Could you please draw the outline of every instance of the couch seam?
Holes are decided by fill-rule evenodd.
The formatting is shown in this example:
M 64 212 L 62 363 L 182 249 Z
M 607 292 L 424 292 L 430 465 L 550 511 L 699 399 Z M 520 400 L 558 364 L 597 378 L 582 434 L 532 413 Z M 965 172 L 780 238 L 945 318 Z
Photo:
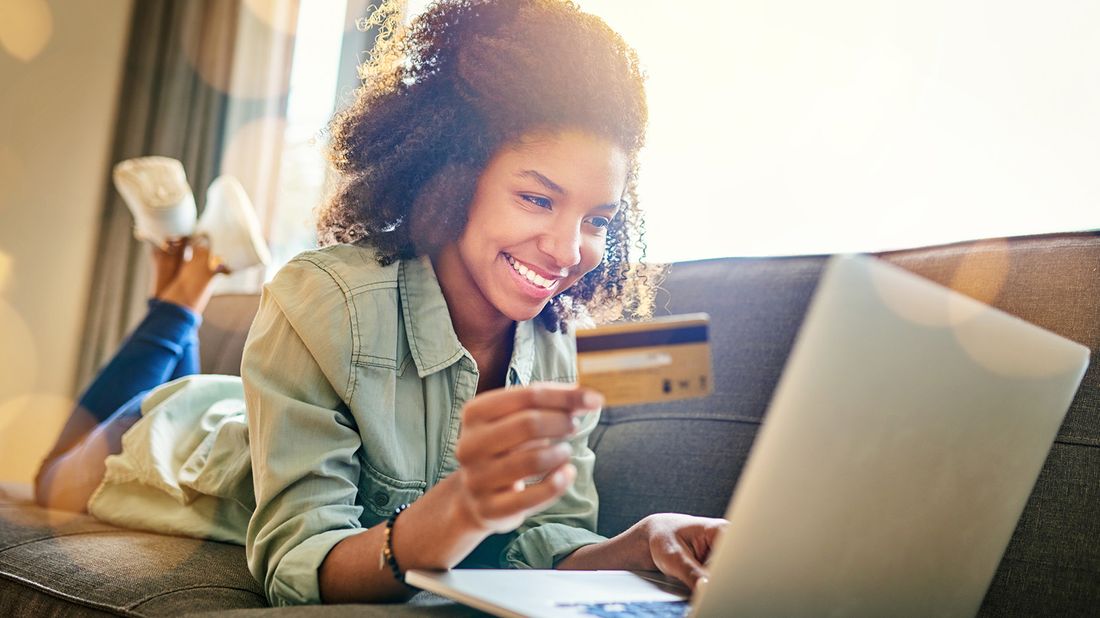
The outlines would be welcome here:
M 33 581 L 20 577 L 9 572 L 0 572 L 0 578 L 6 579 L 20 585 L 43 594 L 62 600 L 79 607 L 86 607 L 124 616 L 134 616 L 125 606 L 114 606 L 97 603 L 50 588 Z
M 65 534 L 54 534 L 47 536 L 30 539 L 24 541 L 16 544 L 0 548 L 0 554 L 9 550 L 17 548 L 34 543 L 59 538 L 65 538 L 71 536 L 76 536 L 88 534 L 123 533 L 134 532 L 134 530 L 114 529 L 109 530 L 98 530 L 74 532 Z
M 1081 446 L 1097 448 L 1100 448 L 1100 440 L 1074 436 L 1064 436 L 1055 439 L 1055 443 L 1066 445 Z
M 613 419 L 604 413 L 599 424 L 608 427 L 616 425 L 652 421 L 707 421 L 758 425 L 762 425 L 763 421 L 758 419 L 744 418 L 714 417 L 679 415 L 663 415 L 617 419 Z M 1077 436 L 1058 436 L 1052 443 L 1074 446 L 1080 446 L 1100 448 L 1100 440 Z
M 618 419 L 611 419 L 604 415 L 601 419 L 600 424 L 607 426 L 640 422 L 653 421 L 709 421 L 727 423 L 734 423 L 758 425 L 763 424 L 760 419 L 742 418 L 714 417 L 679 415 L 663 415 Z M 603 421 L 607 418 L 606 422 Z
M 129 606 L 128 611 L 136 612 L 140 606 L 158 598 L 184 591 L 202 589 L 219 589 L 240 591 L 252 594 L 266 603 L 266 597 L 262 594 L 246 588 L 228 585 L 216 585 L 200 584 L 175 589 L 158 593 L 140 600 Z M 217 610 L 221 612 L 226 610 Z
M 78 596 L 74 596 L 33 580 L 26 579 L 9 571 L 1 571 L 0 576 L 40 592 L 71 602 L 75 604 L 116 613 L 122 612 L 126 615 L 140 615 L 133 612 L 143 604 L 160 597 L 182 591 L 198 589 L 212 589 L 210 588 L 236 590 L 252 594 L 266 603 L 266 598 L 252 590 L 238 586 L 202 584 L 173 589 L 143 598 L 127 606 L 115 606 L 97 603 Z M 30 542 L 12 546 L 8 549 L 22 546 Z M 56 536 L 38 540 L 46 540 L 50 538 L 61 538 Z M 76 536 L 74 534 L 61 536 Z

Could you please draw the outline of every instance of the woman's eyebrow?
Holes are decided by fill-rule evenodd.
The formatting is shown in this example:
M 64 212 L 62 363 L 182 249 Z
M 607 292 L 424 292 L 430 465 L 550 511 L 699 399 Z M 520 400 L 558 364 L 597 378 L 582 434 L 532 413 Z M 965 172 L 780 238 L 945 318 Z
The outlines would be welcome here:
M 539 172 L 534 170 L 525 170 L 517 174 L 518 177 L 525 177 L 532 178 L 541 184 L 550 191 L 563 196 L 567 196 L 567 191 L 562 187 Z M 597 206 L 592 210 L 611 211 L 616 211 L 622 206 L 622 201 Z
M 534 170 L 525 170 L 517 174 L 517 176 L 531 178 L 537 181 L 550 191 L 563 196 L 568 195 L 565 189 L 539 172 Z

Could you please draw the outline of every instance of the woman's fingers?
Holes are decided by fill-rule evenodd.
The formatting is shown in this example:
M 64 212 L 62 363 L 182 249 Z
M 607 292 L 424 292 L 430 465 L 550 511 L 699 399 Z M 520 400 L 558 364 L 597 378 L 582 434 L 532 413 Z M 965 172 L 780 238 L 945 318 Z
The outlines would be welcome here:
M 689 548 L 677 543 L 668 546 L 659 560 L 655 561 L 662 572 L 674 578 L 683 583 L 693 591 L 700 579 L 707 577 L 707 570 L 695 557 Z
M 576 477 L 576 468 L 568 461 L 572 455 L 571 444 L 554 444 L 574 434 L 573 414 L 597 410 L 603 403 L 599 393 L 572 385 L 545 383 L 522 388 L 491 391 L 476 396 L 465 404 L 456 457 L 461 465 L 463 504 L 483 528 L 501 532 L 514 529 L 530 514 L 547 508 L 563 494 Z M 522 479 L 544 475 L 542 481 L 527 485 Z
M 718 535 L 722 532 L 729 522 L 723 519 L 715 519 L 709 521 L 704 527 L 695 544 L 695 554 L 701 562 L 706 563 L 709 559 L 711 550 L 717 545 Z
M 505 490 L 481 496 L 477 499 L 474 507 L 476 516 L 497 532 L 503 532 L 512 530 L 521 523 L 528 515 L 542 510 L 548 507 L 558 499 L 576 478 L 576 468 L 570 463 L 565 463 L 546 476 L 541 482 L 530 485 L 517 484 Z
M 654 566 L 664 573 L 682 582 L 693 590 L 700 581 L 707 577 L 706 563 L 709 559 L 711 550 L 716 544 L 718 536 L 728 523 L 726 520 L 691 516 L 683 514 L 663 513 L 648 516 L 639 523 L 640 529 L 649 541 L 650 556 Z
M 517 481 L 531 477 L 544 475 L 568 462 L 572 454 L 572 446 L 564 442 L 527 449 L 516 450 L 502 456 L 466 468 L 466 485 L 471 492 L 478 495 L 496 492 L 513 487 Z
M 538 383 L 525 388 L 507 389 L 499 389 L 482 393 L 467 403 L 464 410 L 464 425 L 470 425 L 491 422 L 522 410 L 559 410 L 564 412 L 583 411 L 592 411 L 599 408 L 603 402 L 602 398 L 597 392 L 570 384 Z
M 463 465 L 473 465 L 478 461 L 500 455 L 531 441 L 540 439 L 559 440 L 569 438 L 574 432 L 572 416 L 558 411 L 532 410 L 521 410 L 495 422 L 463 427 L 463 434 L 456 452 L 456 458 Z

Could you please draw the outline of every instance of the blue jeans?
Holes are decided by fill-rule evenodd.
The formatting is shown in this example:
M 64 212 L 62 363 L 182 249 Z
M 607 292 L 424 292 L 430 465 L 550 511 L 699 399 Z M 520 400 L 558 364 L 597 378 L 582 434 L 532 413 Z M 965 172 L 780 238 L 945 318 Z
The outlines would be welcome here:
M 40 467 L 36 480 L 36 498 L 40 505 L 79 511 L 86 510 L 87 499 L 102 480 L 106 457 L 121 452 L 121 437 L 141 416 L 141 403 L 151 389 L 178 378 L 200 373 L 197 332 L 202 318 L 187 308 L 150 298 L 148 313 L 82 394 L 55 444 Z

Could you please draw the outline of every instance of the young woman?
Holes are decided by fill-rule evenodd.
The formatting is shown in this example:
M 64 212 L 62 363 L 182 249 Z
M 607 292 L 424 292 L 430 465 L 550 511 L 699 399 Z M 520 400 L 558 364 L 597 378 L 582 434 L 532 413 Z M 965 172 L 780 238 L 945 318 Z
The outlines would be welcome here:
M 334 121 L 333 160 L 344 181 L 321 213 L 319 229 L 327 247 L 295 257 L 266 287 L 245 348 L 241 383 L 226 377 L 196 376 L 172 382 L 143 399 L 144 417 L 127 432 L 121 453 L 107 460 L 105 477 L 87 504 L 93 515 L 114 523 L 243 543 L 251 569 L 273 604 L 397 600 L 414 592 L 402 583 L 405 570 L 472 564 L 534 568 L 659 569 L 693 586 L 705 575 L 704 563 L 723 521 L 668 514 L 651 516 L 611 540 L 594 534 L 598 501 L 592 481 L 593 454 L 586 444 L 602 402 L 598 394 L 575 386 L 575 345 L 569 328 L 589 312 L 644 312 L 650 291 L 644 278 L 629 276 L 632 235 L 642 234 L 635 193 L 637 158 L 646 122 L 643 82 L 635 54 L 605 23 L 560 0 L 454 1 L 437 2 L 405 32 L 379 42 L 357 102 Z

